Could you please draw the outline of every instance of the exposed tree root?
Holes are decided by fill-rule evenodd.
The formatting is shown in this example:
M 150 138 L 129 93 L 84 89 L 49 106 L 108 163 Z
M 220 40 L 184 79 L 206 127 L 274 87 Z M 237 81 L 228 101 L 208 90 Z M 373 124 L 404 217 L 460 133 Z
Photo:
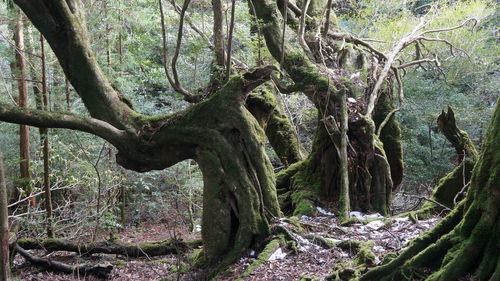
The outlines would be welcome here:
M 373 242 L 364 242 L 353 240 L 349 240 L 340 242 L 337 246 L 343 250 L 348 251 L 355 255 L 355 258 L 344 263 L 337 264 L 333 269 L 333 272 L 324 279 L 329 280 L 348 280 L 356 278 L 361 274 L 367 271 L 367 267 L 375 264 L 377 260 L 375 256 L 372 251 L 374 244 Z
M 31 254 L 16 243 L 13 243 L 13 250 L 18 253 L 22 256 L 28 261 L 34 265 L 42 267 L 53 271 L 62 272 L 68 274 L 72 274 L 83 277 L 84 276 L 92 275 L 102 279 L 108 279 L 109 275 L 113 268 L 111 265 L 89 265 L 75 266 L 51 260 L 38 257 Z
M 28 250 L 33 249 L 41 249 L 49 251 L 63 251 L 74 252 L 83 255 L 89 255 L 97 253 L 110 254 L 116 254 L 131 257 L 158 256 L 172 254 L 176 254 L 184 252 L 191 248 L 201 246 L 201 240 L 186 242 L 175 240 L 168 240 L 153 242 L 149 242 L 131 245 L 115 242 L 111 242 L 77 243 L 61 239 L 20 239 L 12 246 L 18 245 L 24 249 Z

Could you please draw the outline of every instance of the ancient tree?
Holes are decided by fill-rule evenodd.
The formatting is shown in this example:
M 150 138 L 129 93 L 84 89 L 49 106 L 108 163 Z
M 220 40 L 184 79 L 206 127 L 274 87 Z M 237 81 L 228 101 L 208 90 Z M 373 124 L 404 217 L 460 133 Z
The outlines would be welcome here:
M 92 117 L 88 118 L 68 113 L 49 112 L 0 104 L 0 121 L 25 124 L 38 127 L 65 128 L 87 132 L 105 139 L 119 150 L 116 156 L 117 163 L 128 169 L 143 172 L 155 169 L 163 169 L 186 159 L 194 159 L 199 165 L 204 177 L 203 229 L 202 233 L 205 261 L 211 264 L 232 262 L 241 251 L 269 234 L 270 219 L 280 215 L 276 196 L 273 170 L 263 148 L 265 135 L 262 129 L 243 104 L 247 95 L 261 84 L 269 80 L 273 67 L 260 68 L 250 73 L 234 76 L 218 91 L 209 98 L 183 111 L 171 115 L 145 116 L 135 111 L 111 85 L 99 66 L 90 47 L 83 8 L 81 1 L 14 1 L 48 41 L 67 77 L 82 100 Z

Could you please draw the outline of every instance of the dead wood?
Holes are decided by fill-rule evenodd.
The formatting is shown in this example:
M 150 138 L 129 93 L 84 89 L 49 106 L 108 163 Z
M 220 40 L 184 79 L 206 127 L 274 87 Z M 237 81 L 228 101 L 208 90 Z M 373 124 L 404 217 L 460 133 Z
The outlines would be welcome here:
M 13 243 L 13 250 L 18 253 L 22 256 L 28 261 L 34 265 L 42 267 L 52 271 L 62 272 L 68 274 L 73 274 L 79 276 L 85 276 L 92 275 L 99 278 L 104 280 L 108 279 L 113 267 L 112 265 L 83 265 L 75 266 L 52 260 L 35 256 L 31 254 L 16 243 Z
M 16 243 L 14 243 L 27 250 L 38 249 L 49 251 L 63 251 L 74 252 L 83 255 L 89 255 L 98 253 L 122 255 L 124 256 L 131 257 L 158 256 L 172 254 L 178 254 L 186 251 L 191 248 L 201 246 L 201 241 L 198 240 L 187 242 L 176 240 L 167 240 L 128 245 L 120 242 L 108 242 L 108 241 L 88 243 L 83 243 L 73 242 L 61 239 L 35 239 L 27 238 L 25 239 L 18 239 Z

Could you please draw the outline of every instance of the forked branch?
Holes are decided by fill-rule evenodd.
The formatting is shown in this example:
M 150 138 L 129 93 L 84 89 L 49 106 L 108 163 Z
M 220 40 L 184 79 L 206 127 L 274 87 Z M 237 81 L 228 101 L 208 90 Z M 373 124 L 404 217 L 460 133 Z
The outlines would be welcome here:
M 465 51 L 455 47 L 452 43 L 447 40 L 439 38 L 424 37 L 425 34 L 448 32 L 463 27 L 469 22 L 474 21 L 474 27 L 477 23 L 477 19 L 469 18 L 459 25 L 453 27 L 429 30 L 421 30 L 427 25 L 427 21 L 422 18 L 415 28 L 407 35 L 398 42 L 395 45 L 391 52 L 387 56 L 382 70 L 378 76 L 374 86 L 369 97 L 366 113 L 367 116 L 371 116 L 378 98 L 380 88 L 392 69 L 396 74 L 396 78 L 400 84 L 400 78 L 396 72 L 396 69 L 403 69 L 410 66 L 429 62 L 434 63 L 439 67 L 440 63 L 436 55 L 432 59 L 428 58 L 421 58 L 421 53 L 419 44 L 423 43 L 420 41 L 432 41 L 444 43 L 450 47 L 453 56 L 453 48 L 460 50 L 465 53 Z M 397 57 L 401 51 L 412 44 L 417 44 L 417 59 L 411 62 L 398 65 L 393 65 Z M 401 85 L 400 86 L 400 100 L 402 96 Z
M 172 76 L 170 73 L 168 65 L 167 46 L 166 32 L 165 23 L 165 19 L 163 7 L 162 0 L 158 0 L 160 12 L 161 22 L 162 36 L 163 46 L 162 50 L 163 62 L 164 70 L 168 81 L 175 91 L 183 95 L 185 100 L 189 102 L 198 102 L 201 100 L 201 96 L 195 95 L 186 90 L 181 84 L 178 77 L 177 66 L 177 62 L 180 52 L 180 48 L 182 44 L 183 32 L 184 23 L 187 9 L 191 0 L 185 0 L 183 5 L 179 13 L 180 15 L 176 46 L 174 54 L 171 61 Z

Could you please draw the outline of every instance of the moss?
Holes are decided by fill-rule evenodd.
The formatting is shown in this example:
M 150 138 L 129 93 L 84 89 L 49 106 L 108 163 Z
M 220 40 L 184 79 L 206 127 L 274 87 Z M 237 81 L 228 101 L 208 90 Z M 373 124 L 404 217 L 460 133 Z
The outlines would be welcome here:
M 393 182 L 394 189 L 400 185 L 403 177 L 403 169 L 404 171 L 403 159 L 402 138 L 400 126 L 394 115 L 393 115 L 386 124 L 382 130 L 379 137 L 383 144 L 384 150 L 386 154 L 388 162 L 390 166 L 391 177 Z M 394 108 L 391 96 L 391 92 L 389 89 L 385 89 L 381 94 L 375 108 L 373 119 L 377 127 L 377 129 L 386 117 Z
M 339 242 L 338 246 L 345 251 L 348 251 L 356 253 L 355 258 L 346 262 L 337 264 L 333 269 L 332 273 L 329 274 L 326 278 L 326 280 L 356 280 L 360 277 L 361 273 L 365 272 L 367 267 L 374 264 L 376 260 L 375 256 L 371 250 L 375 244 L 371 241 L 365 242 L 353 240 Z
M 375 244 L 371 241 L 369 242 L 363 243 L 361 244 L 355 259 L 358 264 L 371 265 L 375 264 L 376 258 L 374 254 L 371 249 L 373 248 Z
M 316 209 L 312 200 L 313 199 L 317 199 L 317 195 L 314 192 L 306 190 L 301 190 L 303 191 L 296 191 L 292 193 L 291 197 L 294 208 L 293 214 L 294 216 L 298 215 L 302 215 L 311 216 L 315 213 Z
M 298 52 L 289 52 L 285 57 L 284 63 L 284 67 L 291 76 L 295 82 L 298 89 L 304 90 L 308 87 L 314 87 L 318 91 L 326 91 L 330 86 L 331 90 L 333 87 L 333 83 L 329 83 L 327 78 L 320 74 L 318 70 L 302 53 Z
M 291 164 L 288 168 L 281 171 L 276 175 L 276 184 L 277 188 L 282 188 L 291 189 L 292 181 L 292 177 L 299 171 L 305 167 L 305 166 L 309 163 L 305 160 Z
M 158 265 L 172 263 L 175 261 L 173 260 L 168 258 L 164 258 L 162 259 L 152 260 L 147 262 L 147 264 L 154 265 Z
M 250 276 L 251 273 L 257 268 L 263 264 L 268 261 L 272 254 L 279 248 L 281 243 L 283 242 L 281 238 L 277 238 L 270 241 L 261 252 L 256 259 L 252 264 L 248 266 L 244 273 L 242 274 L 238 280 L 240 280 L 243 278 Z
M 127 263 L 128 262 L 123 260 L 117 259 L 115 260 L 110 261 L 110 262 L 114 267 L 119 268 L 123 268 Z
M 318 245 L 326 249 L 330 249 L 335 247 L 337 245 L 336 244 L 333 239 L 324 237 L 320 235 L 313 234 L 309 234 L 305 237 L 309 240 L 314 244 Z
M 204 266 L 203 263 L 203 249 L 194 249 L 191 253 L 187 255 L 187 258 L 190 264 L 195 265 L 193 266 L 198 267 L 200 268 Z
M 169 267 L 169 270 L 172 272 L 182 274 L 187 273 L 191 268 L 189 265 L 181 261 L 178 261 L 177 263 Z
M 294 229 L 292 229 L 296 232 L 300 233 L 304 230 L 301 223 L 300 224 L 300 219 L 296 216 L 290 216 L 292 217 L 284 218 L 283 221 L 288 223 L 292 225 L 293 225 Z

